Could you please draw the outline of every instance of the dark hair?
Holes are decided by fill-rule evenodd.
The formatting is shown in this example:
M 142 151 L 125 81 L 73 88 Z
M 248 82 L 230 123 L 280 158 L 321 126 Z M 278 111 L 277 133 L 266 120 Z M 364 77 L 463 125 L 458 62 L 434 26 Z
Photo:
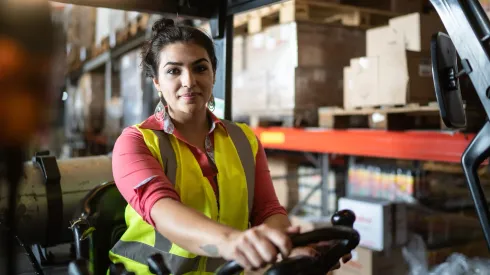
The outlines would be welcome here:
M 215 73 L 217 66 L 217 60 L 214 45 L 212 39 L 205 33 L 199 29 L 188 25 L 176 25 L 173 20 L 164 18 L 162 18 L 154 23 L 152 30 L 152 38 L 144 45 L 142 53 L 142 65 L 144 73 L 149 77 L 153 78 L 158 77 L 158 69 L 160 60 L 159 55 L 162 49 L 167 45 L 180 42 L 191 42 L 201 46 L 206 50 L 211 60 L 210 60 Z

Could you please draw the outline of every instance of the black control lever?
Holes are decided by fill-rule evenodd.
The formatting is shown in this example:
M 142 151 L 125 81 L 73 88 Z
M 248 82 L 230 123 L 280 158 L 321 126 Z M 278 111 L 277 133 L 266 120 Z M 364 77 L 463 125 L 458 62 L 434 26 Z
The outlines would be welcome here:
M 170 275 L 171 271 L 169 270 L 165 264 L 163 256 L 160 254 L 155 254 L 151 256 L 147 259 L 149 269 L 152 274 L 161 275 Z
M 271 275 L 302 274 L 325 274 L 335 266 L 343 256 L 351 252 L 360 242 L 360 237 L 358 232 L 352 228 L 355 220 L 355 214 L 349 210 L 343 210 L 336 213 L 332 218 L 332 227 L 323 228 L 308 232 L 291 236 L 293 247 L 299 247 L 321 242 L 326 241 L 337 241 L 337 243 L 319 257 L 297 257 L 286 259 L 273 265 L 265 274 Z M 216 273 L 218 275 L 229 275 L 236 274 L 244 270 L 236 261 L 229 261 L 222 266 Z
M 77 259 L 77 260 L 70 262 L 68 266 L 68 274 L 71 275 L 91 275 L 91 274 L 88 267 L 88 261 L 84 259 Z
M 346 210 L 341 210 L 337 212 L 332 216 L 331 221 L 334 226 L 344 226 L 348 227 L 353 228 L 354 223 L 356 218 L 355 214 L 352 210 L 344 209 Z

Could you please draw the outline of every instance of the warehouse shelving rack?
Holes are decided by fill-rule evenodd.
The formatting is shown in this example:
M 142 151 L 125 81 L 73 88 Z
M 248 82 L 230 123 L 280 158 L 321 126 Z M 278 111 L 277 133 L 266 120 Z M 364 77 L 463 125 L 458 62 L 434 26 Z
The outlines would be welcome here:
M 329 217 L 334 209 L 328 209 L 328 196 L 336 190 L 329 190 L 327 186 L 327 179 L 330 169 L 330 155 L 360 156 L 421 161 L 437 161 L 451 163 L 459 163 L 463 152 L 475 135 L 451 132 L 408 131 L 404 132 L 353 129 L 347 130 L 330 130 L 318 128 L 253 128 L 266 149 L 274 149 L 290 152 L 301 152 L 306 153 L 311 161 L 311 153 L 316 153 L 320 158 L 313 161 L 323 177 L 319 187 L 322 191 L 322 214 Z M 229 0 L 225 1 L 213 0 L 163 0 L 159 1 L 147 0 L 118 1 L 108 0 L 58 0 L 57 2 L 135 11 L 172 16 L 186 17 L 192 19 L 209 20 L 218 58 L 218 66 L 216 83 L 213 92 L 216 98 L 224 99 L 224 119 L 231 119 L 232 109 L 231 99 L 232 95 L 232 81 L 233 21 L 234 15 L 264 6 L 280 2 L 276 0 Z M 124 44 L 111 49 L 92 60 L 87 60 L 77 72 L 71 73 L 69 79 L 74 82 L 82 73 L 105 68 L 106 76 L 106 99 L 111 97 L 111 75 L 113 61 L 128 52 L 140 46 L 151 33 L 147 32 L 129 40 Z M 302 201 L 295 209 L 301 208 Z

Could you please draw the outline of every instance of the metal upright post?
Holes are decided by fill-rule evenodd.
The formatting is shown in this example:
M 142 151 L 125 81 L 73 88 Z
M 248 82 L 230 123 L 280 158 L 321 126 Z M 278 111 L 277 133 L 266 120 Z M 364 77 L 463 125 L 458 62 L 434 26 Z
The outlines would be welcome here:
M 322 154 L 321 157 L 321 173 L 322 177 L 321 182 L 322 180 L 321 187 L 321 200 L 322 216 L 330 216 L 330 210 L 328 204 L 328 198 L 330 194 L 331 190 L 329 188 L 329 177 L 330 169 L 329 154 Z
M 105 98 L 106 104 L 111 100 L 112 94 L 112 61 L 110 58 L 106 61 L 105 66 Z
M 232 88 L 232 77 L 233 41 L 233 22 L 234 18 L 233 14 L 227 15 L 227 1 L 222 1 L 216 15 L 210 21 L 211 32 L 215 43 L 216 53 L 218 61 L 218 68 L 217 68 L 215 85 L 213 91 L 214 96 L 217 103 L 216 106 L 218 108 L 223 107 L 223 118 L 231 121 L 232 108 L 231 104 Z

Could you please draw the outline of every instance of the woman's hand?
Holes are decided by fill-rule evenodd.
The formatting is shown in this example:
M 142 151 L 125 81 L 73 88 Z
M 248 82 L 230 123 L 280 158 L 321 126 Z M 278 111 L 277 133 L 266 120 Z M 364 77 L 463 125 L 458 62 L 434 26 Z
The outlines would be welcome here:
M 320 242 L 320 243 L 309 245 L 309 246 L 293 248 L 291 253 L 290 253 L 289 257 L 302 256 L 314 257 L 320 255 L 322 251 L 328 251 L 333 244 L 332 242 Z M 288 234 L 300 234 L 300 226 L 292 226 L 287 229 Z M 346 263 L 352 259 L 352 255 L 350 254 L 345 255 L 341 258 L 342 263 Z M 333 267 L 331 271 L 339 269 L 341 266 L 340 262 Z
M 314 257 L 319 255 L 319 252 L 315 249 L 314 245 L 310 245 L 312 246 L 297 247 L 292 249 L 292 250 L 289 256 L 290 258 L 298 256 L 303 256 Z M 301 230 L 299 226 L 292 226 L 288 228 L 287 229 L 287 233 L 290 235 L 299 234 Z
M 292 244 L 287 233 L 273 228 L 265 224 L 251 228 L 243 232 L 235 232 L 230 235 L 227 240 L 218 246 L 219 255 L 226 260 L 235 260 L 247 271 L 258 269 L 276 261 L 279 253 L 284 257 L 288 257 L 290 255 L 292 248 Z

